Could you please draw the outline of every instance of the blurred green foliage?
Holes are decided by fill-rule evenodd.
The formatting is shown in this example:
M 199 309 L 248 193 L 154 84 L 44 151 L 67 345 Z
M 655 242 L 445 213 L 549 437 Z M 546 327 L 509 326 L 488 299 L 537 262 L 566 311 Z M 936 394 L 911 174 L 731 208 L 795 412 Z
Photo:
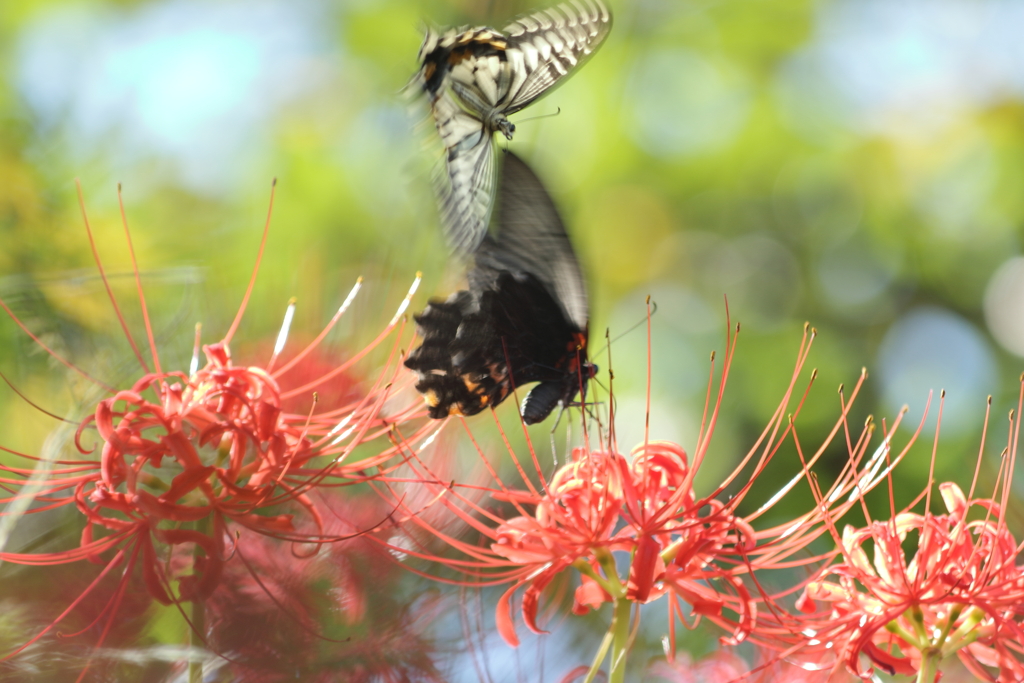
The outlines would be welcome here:
M 964 481 L 973 465 L 988 393 L 1000 418 L 1017 402 L 1020 345 L 992 335 L 993 319 L 1024 316 L 1024 294 L 985 297 L 995 270 L 1019 253 L 1024 208 L 1024 66 L 1003 54 L 1020 8 L 994 2 L 902 3 L 804 0 L 704 1 L 631 0 L 611 3 L 616 23 L 607 43 L 585 69 L 519 117 L 561 113 L 519 124 L 511 147 L 531 161 L 559 202 L 591 283 L 591 349 L 599 351 L 610 328 L 622 447 L 642 440 L 647 340 L 642 328 L 617 338 L 645 316 L 644 297 L 654 297 L 651 435 L 693 447 L 704 401 L 709 352 L 724 349 L 726 312 L 743 330 L 706 481 L 716 481 L 753 442 L 786 388 L 805 320 L 819 331 L 809 365 L 820 371 L 799 423 L 806 442 L 819 442 L 840 413 L 835 387 L 870 372 L 852 421 L 893 419 L 904 402 L 912 406 L 907 422 L 916 426 L 930 389 L 949 390 L 936 474 Z M 191 353 L 192 324 L 202 320 L 207 341 L 223 334 L 235 313 L 253 264 L 274 176 L 279 180 L 268 249 L 243 329 L 249 341 L 271 338 L 292 295 L 299 299 L 296 328 L 312 333 L 329 318 L 359 274 L 368 288 L 342 329 L 348 348 L 377 334 L 418 270 L 426 275 L 413 309 L 458 287 L 461 267 L 447 262 L 430 188 L 429 126 L 400 94 L 415 65 L 421 23 L 497 25 L 531 5 L 499 0 L 203 3 L 180 0 L 93 2 L 6 0 L 0 10 L 0 295 L 44 341 L 92 371 L 119 382 L 130 377 L 128 350 L 97 281 L 73 183 L 79 177 L 99 250 L 111 273 L 131 271 L 116 202 L 119 181 L 163 350 L 183 369 Z M 85 399 L 85 389 L 5 319 L 0 321 L 0 371 L 44 408 L 63 414 Z M 36 450 L 53 423 L 0 386 L 0 443 L 19 450 Z M 916 455 L 897 474 L 897 499 L 908 499 L 926 482 L 931 425 Z M 790 452 L 767 481 L 782 481 L 798 468 Z M 1002 442 L 989 447 L 983 472 L 990 481 Z M 131 281 L 114 278 L 119 292 L 131 302 Z M 139 312 L 128 309 L 129 324 L 139 331 Z M 838 447 L 831 468 L 844 464 Z

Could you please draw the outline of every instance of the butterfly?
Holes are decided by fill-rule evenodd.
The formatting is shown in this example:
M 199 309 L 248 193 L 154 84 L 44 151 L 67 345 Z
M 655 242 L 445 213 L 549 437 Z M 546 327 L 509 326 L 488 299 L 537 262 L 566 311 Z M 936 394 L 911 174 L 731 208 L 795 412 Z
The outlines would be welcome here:
M 498 131 L 511 140 L 516 127 L 507 119 L 551 90 L 595 52 L 611 29 L 611 15 L 601 0 L 574 0 L 518 18 L 501 31 L 485 27 L 455 29 L 439 32 L 428 29 L 418 57 L 421 67 L 411 81 L 427 95 L 435 125 L 446 151 L 437 186 L 442 219 L 450 245 L 457 253 L 472 254 L 486 233 L 494 200 L 495 161 L 492 135 Z
M 527 425 L 543 421 L 557 405 L 567 406 L 598 371 L 587 359 L 588 301 L 582 272 L 553 201 L 534 171 L 511 152 L 505 154 L 499 181 L 495 235 L 486 234 L 474 255 L 474 265 L 468 275 L 468 289 L 455 293 L 445 301 L 433 300 L 415 319 L 424 342 L 407 357 L 405 365 L 418 373 L 417 390 L 423 394 L 431 417 L 439 419 L 451 415 L 472 415 L 502 402 L 516 387 L 539 381 L 524 399 L 520 414 Z

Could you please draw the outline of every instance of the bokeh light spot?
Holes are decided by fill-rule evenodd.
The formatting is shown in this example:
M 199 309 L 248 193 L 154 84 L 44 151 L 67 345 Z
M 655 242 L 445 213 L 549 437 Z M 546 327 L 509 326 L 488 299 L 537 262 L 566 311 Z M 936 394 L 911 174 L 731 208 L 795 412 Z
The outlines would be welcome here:
M 984 309 L 987 325 L 993 336 L 1003 348 L 1019 356 L 1024 356 L 1024 257 L 1018 256 L 1010 259 L 1001 265 L 989 281 L 984 300 Z
M 799 263 L 789 249 L 781 242 L 765 234 L 751 234 L 732 240 L 713 243 L 705 252 L 688 255 L 700 288 L 710 300 L 719 300 L 725 295 L 734 319 L 751 328 L 766 331 L 787 323 L 801 300 L 802 294 L 802 281 Z
M 271 151 L 267 125 L 286 104 L 315 90 L 331 73 L 320 63 L 324 49 L 322 11 L 315 5 L 295 6 L 273 0 L 203 4 L 187 0 L 170 0 L 128 9 L 111 8 L 93 14 L 76 7 L 59 7 L 39 14 L 21 35 L 12 60 L 17 87 L 49 140 L 64 139 L 80 162 L 98 155 L 108 159 L 119 180 L 131 181 L 140 174 L 155 173 L 157 185 L 170 173 L 174 180 L 202 194 L 219 194 L 232 179 L 237 183 L 246 171 L 258 173 Z M 154 158 L 172 162 L 153 164 Z
M 897 271 L 896 263 L 884 262 L 876 257 L 866 246 L 858 241 L 852 240 L 825 251 L 818 263 L 818 277 L 824 295 L 837 311 L 843 312 L 850 308 L 860 307 L 875 300 L 883 294 L 892 282 Z
M 947 391 L 943 413 L 942 432 L 952 434 L 979 427 L 987 395 L 996 392 L 995 359 L 983 335 L 967 320 L 947 310 L 932 306 L 924 306 L 915 309 L 893 324 L 884 337 L 878 353 L 878 370 L 884 399 L 893 416 L 905 403 L 910 409 L 903 423 L 908 429 L 916 429 L 923 414 L 930 389 L 934 393 L 926 427 L 933 429 L 938 412 L 939 392 L 943 389 Z
M 993 0 L 911 0 L 903 3 L 886 0 L 842 0 L 819 4 L 816 38 L 805 50 L 792 56 L 782 69 L 785 88 L 801 92 L 792 100 L 809 102 L 815 110 L 836 115 L 833 121 L 904 138 L 925 138 L 955 121 L 962 112 L 1000 101 L 1012 93 L 1019 97 L 1024 85 L 1024 72 L 1021 68 L 1019 30 L 1024 14 L 1024 4 Z M 830 106 L 815 102 L 815 96 L 825 94 L 833 101 Z M 821 125 L 809 120 L 812 129 Z
M 730 143 L 741 130 L 748 117 L 750 98 L 746 82 L 736 69 L 682 49 L 661 49 L 648 52 L 634 67 L 626 100 L 633 123 L 628 129 L 638 144 L 653 156 L 666 157 L 702 154 L 719 149 Z
M 663 198 L 645 188 L 634 186 L 606 188 L 601 194 L 585 204 L 580 219 L 573 223 L 587 228 L 580 236 L 584 238 L 586 262 L 595 274 L 599 272 L 601 283 L 625 289 L 650 280 L 669 265 L 670 252 L 666 245 L 673 230 L 673 218 Z
M 261 67 L 259 47 L 251 37 L 210 29 L 201 28 L 174 35 L 165 36 L 108 55 L 103 81 L 115 98 L 120 91 L 131 93 L 140 122 L 153 134 L 172 144 L 185 143 L 206 120 L 221 116 L 241 104 L 248 95 Z

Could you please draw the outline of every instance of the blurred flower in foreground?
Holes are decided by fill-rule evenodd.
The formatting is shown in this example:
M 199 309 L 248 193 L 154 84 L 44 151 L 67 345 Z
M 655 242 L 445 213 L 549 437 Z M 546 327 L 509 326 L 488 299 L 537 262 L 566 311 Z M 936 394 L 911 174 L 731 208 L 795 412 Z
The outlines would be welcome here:
M 752 523 L 804 479 L 841 429 L 849 437 L 847 415 L 864 379 L 863 373 L 850 400 L 840 403 L 841 415 L 824 443 L 807 460 L 794 425 L 807 394 L 788 412 L 815 333 L 806 328 L 792 376 L 773 417 L 756 443 L 722 484 L 701 498 L 693 490 L 693 480 L 708 450 L 717 420 L 738 334 L 730 336 L 715 395 L 713 365 L 707 406 L 692 465 L 680 445 L 646 440 L 625 457 L 617 451 L 612 413 L 607 426 L 597 420 L 599 448 L 582 447 L 573 450 L 572 459 L 547 481 L 531 444 L 532 476 L 510 448 L 525 489 L 515 491 L 504 484 L 478 446 L 479 456 L 496 483 L 489 491 L 492 498 L 506 503 L 503 514 L 478 502 L 479 486 L 445 485 L 422 464 L 411 444 L 405 457 L 425 483 L 433 480 L 438 504 L 481 535 L 478 543 L 461 542 L 431 518 L 405 507 L 410 523 L 444 541 L 457 554 L 395 548 L 453 571 L 457 577 L 444 579 L 469 586 L 510 585 L 497 605 L 497 628 L 509 645 L 518 645 L 511 600 L 523 588 L 521 611 L 527 627 L 543 634 L 537 622 L 542 596 L 555 578 L 572 568 L 580 576 L 573 609 L 578 615 L 609 601 L 614 604 L 614 617 L 586 678 L 592 680 L 608 656 L 610 683 L 625 681 L 626 654 L 632 639 L 634 607 L 667 596 L 670 630 L 665 644 L 668 655 L 674 654 L 676 616 L 690 629 L 704 617 L 726 629 L 729 643 L 739 643 L 757 630 L 760 589 L 756 580 L 744 580 L 755 571 L 815 564 L 820 559 L 804 552 L 811 542 L 828 532 L 827 519 L 841 516 L 880 481 L 879 470 L 891 438 L 864 462 L 874 423 L 867 423 L 858 438 L 846 440 L 848 462 L 818 506 L 796 519 L 768 529 L 755 530 Z M 802 470 L 756 512 L 742 517 L 736 511 L 770 460 L 789 442 L 802 460 Z M 740 486 L 726 502 L 718 499 L 734 482 Z M 584 442 L 588 444 L 592 427 L 584 417 Z M 688 603 L 692 621 L 685 622 L 683 602 Z M 404 506 L 395 493 L 395 506 Z M 577 669 L 566 680 L 580 676 Z
M 657 662 L 647 671 L 654 681 L 664 681 L 668 683 L 725 683 L 742 681 L 746 683 L 773 683 L 784 680 L 788 683 L 847 683 L 854 679 L 845 673 L 805 669 L 796 664 L 784 661 L 778 661 L 771 657 L 771 661 L 765 666 L 753 668 L 737 655 L 723 650 L 719 650 L 696 662 L 684 653 L 673 662 Z
M 862 655 L 879 668 L 891 674 L 915 675 L 923 683 L 939 680 L 941 661 L 955 652 L 966 668 L 983 681 L 1024 681 L 1024 568 L 1019 563 L 1021 546 L 1006 526 L 1005 512 L 1011 487 L 1021 417 L 1011 412 L 1009 441 L 992 498 L 973 497 L 978 471 L 968 496 L 953 482 L 937 486 L 948 513 L 936 515 L 930 511 L 931 486 L 902 511 L 859 528 L 847 526 L 840 537 L 833 529 L 841 559 L 823 570 L 808 583 L 797 605 L 807 614 L 792 621 L 801 625 L 800 636 L 790 640 L 802 659 L 829 650 L 854 674 L 869 679 L 874 670 L 863 666 Z M 924 499 L 924 514 L 910 511 Z
M 10 318 L 55 359 L 103 389 L 107 395 L 78 427 L 73 442 L 83 457 L 63 460 L 3 450 L 38 464 L 34 469 L 2 466 L 7 518 L 73 505 L 86 519 L 79 548 L 49 553 L 0 552 L 0 560 L 29 565 L 52 565 L 87 560 L 104 566 L 98 575 L 52 623 L 4 658 L 14 656 L 52 630 L 118 567 L 122 577 L 95 623 L 105 619 L 95 645 L 103 645 L 137 567 L 150 597 L 165 605 L 194 602 L 189 626 L 203 643 L 207 632 L 202 604 L 215 590 L 240 536 L 253 533 L 296 544 L 295 561 L 317 554 L 318 546 L 367 532 L 388 516 L 338 535 L 325 531 L 322 512 L 310 494 L 319 487 L 344 485 L 365 479 L 364 470 L 382 465 L 397 453 L 388 445 L 351 463 L 346 461 L 358 446 L 385 435 L 393 424 L 419 415 L 418 401 L 398 409 L 386 403 L 401 365 L 396 362 L 405 309 L 419 282 L 418 277 L 392 321 L 369 345 L 344 362 L 331 364 L 318 376 L 289 391 L 282 391 L 277 380 L 319 353 L 317 346 L 347 309 L 361 286 L 358 282 L 331 321 L 312 343 L 275 371 L 274 367 L 287 338 L 295 302 L 289 308 L 273 354 L 265 365 L 235 366 L 228 346 L 239 325 L 253 287 L 269 229 L 269 215 L 249 287 L 232 325 L 221 341 L 202 347 L 207 363 L 198 367 L 199 327 L 189 373 L 162 369 L 133 252 L 132 265 L 151 355 L 148 363 L 129 331 L 98 256 L 83 204 L 82 208 L 96 264 L 114 310 L 144 374 L 128 389 L 118 390 L 90 376 L 48 348 L 0 301 Z M 397 330 L 394 345 L 377 381 L 342 405 L 317 412 L 317 388 L 327 383 L 351 386 L 350 367 Z M 304 414 L 284 411 L 284 401 L 304 396 Z M 93 431 L 99 443 L 90 445 Z
M 384 548 L 361 535 L 325 547 L 316 557 L 302 560 L 281 551 L 280 544 L 263 535 L 247 534 L 236 545 L 237 560 L 225 565 L 225 576 L 207 603 L 212 647 L 228 656 L 224 664 L 232 679 L 258 683 L 283 680 L 372 682 L 382 681 L 442 681 L 431 658 L 433 644 L 425 635 L 430 621 L 437 618 L 443 604 L 440 594 L 427 593 L 412 603 L 402 601 L 398 583 L 404 574 Z M 334 496 L 325 504 L 325 532 L 335 536 L 351 535 L 376 524 L 388 512 L 382 501 L 364 497 L 351 501 Z

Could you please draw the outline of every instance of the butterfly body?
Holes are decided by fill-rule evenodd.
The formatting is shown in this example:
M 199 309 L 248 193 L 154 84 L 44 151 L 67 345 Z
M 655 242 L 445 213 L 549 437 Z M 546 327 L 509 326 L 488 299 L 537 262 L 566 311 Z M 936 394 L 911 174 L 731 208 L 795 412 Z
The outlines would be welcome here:
M 411 353 L 405 364 L 419 374 L 418 390 L 424 395 L 431 416 L 472 415 L 502 402 L 514 389 L 537 382 L 524 401 L 521 412 L 526 424 L 542 421 L 558 404 L 569 405 L 597 370 L 587 357 L 587 304 L 582 275 L 563 226 L 551 200 L 538 179 L 522 161 L 509 152 L 505 159 L 500 185 L 497 235 L 486 235 L 475 255 L 475 264 L 469 275 L 469 289 L 455 293 L 445 301 L 432 301 L 416 319 L 424 342 Z
M 442 32 L 428 30 L 419 54 L 420 68 L 413 80 L 428 97 L 432 116 L 446 150 L 444 171 L 438 179 L 442 218 L 452 248 L 468 255 L 479 245 L 486 231 L 493 203 L 494 160 L 493 135 L 496 131 L 511 140 L 516 128 L 508 119 L 562 82 L 565 77 L 594 53 L 611 29 L 611 15 L 599 0 L 575 0 L 516 19 L 501 31 L 487 27 L 452 29 Z

